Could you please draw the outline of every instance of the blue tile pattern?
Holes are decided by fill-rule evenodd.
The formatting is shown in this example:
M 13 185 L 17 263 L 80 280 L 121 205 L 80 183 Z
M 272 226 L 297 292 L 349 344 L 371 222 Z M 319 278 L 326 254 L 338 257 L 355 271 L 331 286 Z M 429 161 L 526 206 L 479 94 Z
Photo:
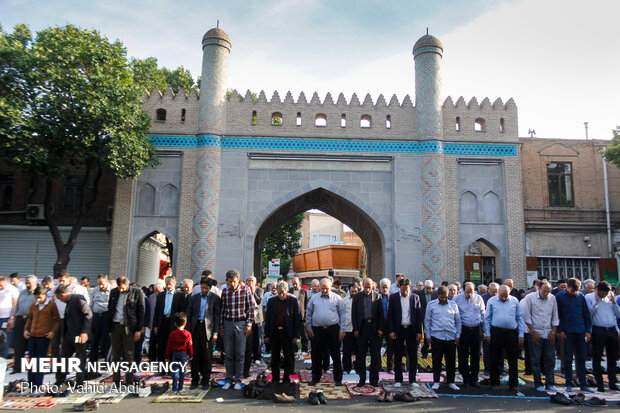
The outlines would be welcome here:
M 249 150 L 273 150 L 307 152 L 379 153 L 430 154 L 434 153 L 452 155 L 495 156 L 510 157 L 518 155 L 517 144 L 461 143 L 434 141 L 353 140 L 343 139 L 286 138 L 250 137 L 222 137 L 211 135 L 187 136 L 159 135 L 150 135 L 151 139 L 155 146 L 161 148 L 172 147 L 181 148 L 220 147 L 224 149 Z
M 442 190 L 440 186 L 444 178 L 444 174 L 443 169 L 440 164 L 436 159 L 432 158 L 422 166 L 422 209 L 423 223 L 421 229 L 422 258 L 423 264 L 427 270 L 425 275 L 437 282 L 441 282 L 446 262 L 445 239 L 446 231 L 444 221 L 444 202 Z
M 203 54 L 203 63 L 200 88 L 201 95 L 200 100 L 199 131 L 205 131 L 216 132 L 223 131 L 224 125 L 224 115 L 227 78 L 227 71 L 229 55 L 229 50 L 211 39 L 209 43 L 204 45 Z
M 439 64 L 441 57 L 440 48 L 426 47 L 416 51 L 415 60 L 415 70 L 416 98 L 415 107 L 417 114 L 416 131 L 420 137 L 436 137 L 441 136 L 441 107 L 440 98 L 441 82 L 439 74 Z

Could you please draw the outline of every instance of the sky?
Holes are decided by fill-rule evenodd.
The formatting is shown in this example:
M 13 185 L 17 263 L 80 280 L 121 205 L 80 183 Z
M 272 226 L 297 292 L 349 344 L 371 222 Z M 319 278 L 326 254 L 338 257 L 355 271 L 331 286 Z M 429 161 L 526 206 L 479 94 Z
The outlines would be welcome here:
M 269 99 L 276 89 L 283 98 L 289 90 L 295 97 L 303 90 L 309 99 L 316 90 L 322 100 L 328 91 L 334 99 L 342 92 L 348 101 L 355 91 L 361 101 L 368 92 L 375 102 L 381 92 L 388 100 L 395 93 L 401 101 L 407 95 L 414 96 L 414 64 L 411 52 L 416 40 L 428 31 L 440 39 L 444 47 L 441 73 L 443 85 L 442 97 L 465 98 L 515 100 L 519 111 L 519 135 L 524 137 L 534 128 L 537 137 L 584 139 L 584 122 L 588 122 L 589 138 L 611 139 L 611 129 L 620 124 L 620 32 L 617 21 L 620 11 L 619 0 L 298 0 L 148 0 L 1 0 L 0 5 L 0 23 L 5 31 L 12 31 L 14 24 L 25 23 L 35 32 L 49 26 L 70 24 L 99 31 L 111 40 L 121 40 L 131 57 L 156 57 L 160 65 L 171 68 L 183 65 L 196 77 L 200 75 L 202 54 L 201 41 L 203 34 L 218 23 L 230 35 L 232 44 L 228 86 L 244 94 L 247 89 L 257 92 L 263 89 Z

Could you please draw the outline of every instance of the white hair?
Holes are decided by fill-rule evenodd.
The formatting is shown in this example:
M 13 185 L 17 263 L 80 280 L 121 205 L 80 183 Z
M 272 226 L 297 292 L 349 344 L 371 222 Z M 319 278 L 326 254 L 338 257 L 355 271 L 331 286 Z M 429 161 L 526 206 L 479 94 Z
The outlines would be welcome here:
M 499 289 L 499 284 L 495 282 L 493 282 L 489 284 L 489 289 L 493 288 L 498 289 Z
M 161 279 L 158 279 L 155 283 L 154 287 L 165 287 L 165 281 Z
M 424 286 L 427 287 L 431 287 L 432 289 L 433 285 L 433 281 L 431 280 L 427 280 L 424 282 Z
M 35 279 L 33 280 L 38 281 L 38 279 L 36 275 L 28 275 L 25 280 L 27 281 L 30 280 Z
M 287 282 L 283 281 L 279 281 L 277 284 L 277 290 L 280 291 L 288 291 L 289 287 Z
M 385 285 L 389 287 L 391 286 L 391 281 L 388 279 L 386 278 L 382 278 L 379 283 L 381 287 L 382 286 Z
M 312 279 L 311 281 L 311 285 L 320 284 L 319 280 L 317 279 Z
M 583 283 L 584 286 L 588 285 L 586 284 L 591 284 L 595 285 L 596 284 L 594 280 L 592 279 L 586 279 Z

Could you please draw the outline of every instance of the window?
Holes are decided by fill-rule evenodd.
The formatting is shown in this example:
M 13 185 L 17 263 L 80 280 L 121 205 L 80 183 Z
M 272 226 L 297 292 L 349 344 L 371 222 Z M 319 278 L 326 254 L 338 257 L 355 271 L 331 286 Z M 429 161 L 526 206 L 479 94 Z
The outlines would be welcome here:
M 456 117 L 455 124 L 455 130 L 457 131 L 461 131 L 461 122 L 460 117 Z
M 8 211 L 12 209 L 12 196 L 14 180 L 14 175 L 0 175 L 0 211 Z
M 312 234 L 312 236 L 310 248 L 315 248 L 323 246 L 330 245 L 336 242 L 337 238 L 335 235 L 323 234 Z
M 499 127 L 499 131 L 502 133 L 505 132 L 505 123 L 504 118 L 501 118 L 500 121 Z
M 160 108 L 156 110 L 156 121 L 161 122 L 165 122 L 166 120 L 166 110 L 161 108 Z
M 389 129 L 391 128 L 391 117 L 392 116 L 388 115 L 386 117 L 386 128 Z
M 341 121 L 340 125 L 342 128 L 346 127 L 346 116 L 347 115 L 343 114 L 341 116 Z
M 70 175 L 65 178 L 63 189 L 62 208 L 63 214 L 72 214 L 77 211 L 79 178 L 74 175 Z
M 481 118 L 477 118 L 475 121 L 474 126 L 475 131 L 480 132 L 486 131 L 485 130 L 485 120 Z
M 271 124 L 275 126 L 283 125 L 282 124 L 282 114 L 278 112 L 273 112 L 271 118 Z
M 181 112 L 181 122 L 185 122 L 186 116 L 186 109 L 182 109 Z
M 586 258 L 547 257 L 540 257 L 537 259 L 538 267 L 538 273 L 540 277 L 546 278 L 555 286 L 560 279 L 566 279 L 574 277 L 583 281 L 590 278 L 595 280 L 599 279 L 598 263 L 598 259 Z
M 296 126 L 301 126 L 302 124 L 301 112 L 299 112 L 297 113 L 296 122 Z
M 251 125 L 256 125 L 257 121 L 257 113 L 258 112 L 254 111 L 252 113 L 251 121 Z
M 327 125 L 327 118 L 325 114 L 317 114 L 315 120 L 315 126 L 320 127 L 326 127 Z
M 363 115 L 361 118 L 360 123 L 360 127 L 363 128 L 370 128 L 371 126 L 371 116 L 369 115 Z
M 549 206 L 570 207 L 574 206 L 572 179 L 572 163 L 563 163 L 553 162 L 547 165 L 548 188 L 549 192 Z

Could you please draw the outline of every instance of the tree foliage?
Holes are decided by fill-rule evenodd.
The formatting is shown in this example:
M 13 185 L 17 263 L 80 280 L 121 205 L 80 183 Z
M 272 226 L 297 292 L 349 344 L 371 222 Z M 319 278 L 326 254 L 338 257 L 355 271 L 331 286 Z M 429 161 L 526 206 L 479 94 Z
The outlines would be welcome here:
M 301 229 L 304 216 L 303 213 L 295 216 L 287 220 L 274 230 L 266 239 L 263 248 L 261 258 L 261 268 L 267 268 L 269 260 L 273 258 L 280 258 L 280 272 L 282 276 L 288 273 L 293 258 L 300 249 L 301 233 Z
M 143 59 L 132 58 L 130 64 L 132 70 L 134 74 L 134 82 L 145 88 L 150 92 L 156 87 L 161 91 L 165 91 L 170 86 L 174 93 L 178 93 L 179 88 L 183 88 L 186 92 L 196 87 L 194 81 L 190 72 L 182 66 L 180 66 L 173 70 L 164 67 L 158 68 L 157 59 L 153 57 Z
M 34 176 L 45 184 L 44 217 L 53 238 L 58 258 L 54 268 L 55 274 L 67 267 L 70 253 L 77 241 L 77 236 L 96 199 L 103 169 L 110 169 L 118 178 L 136 178 L 145 167 L 157 165 L 156 150 L 147 136 L 151 119 L 141 110 L 143 91 L 135 82 L 126 58 L 126 50 L 119 41 L 111 42 L 96 31 L 84 30 L 71 25 L 49 28 L 38 32 L 34 41 L 27 25 L 17 25 L 11 34 L 0 29 L 0 152 L 6 161 Z M 62 239 L 57 224 L 57 218 L 52 195 L 59 179 L 70 174 L 78 177 L 78 203 L 71 232 L 67 240 Z
M 604 156 L 607 161 L 612 162 L 618 167 L 620 168 L 620 126 L 616 126 L 616 128 L 612 131 L 613 137 L 611 145 L 606 148 L 603 152 Z

